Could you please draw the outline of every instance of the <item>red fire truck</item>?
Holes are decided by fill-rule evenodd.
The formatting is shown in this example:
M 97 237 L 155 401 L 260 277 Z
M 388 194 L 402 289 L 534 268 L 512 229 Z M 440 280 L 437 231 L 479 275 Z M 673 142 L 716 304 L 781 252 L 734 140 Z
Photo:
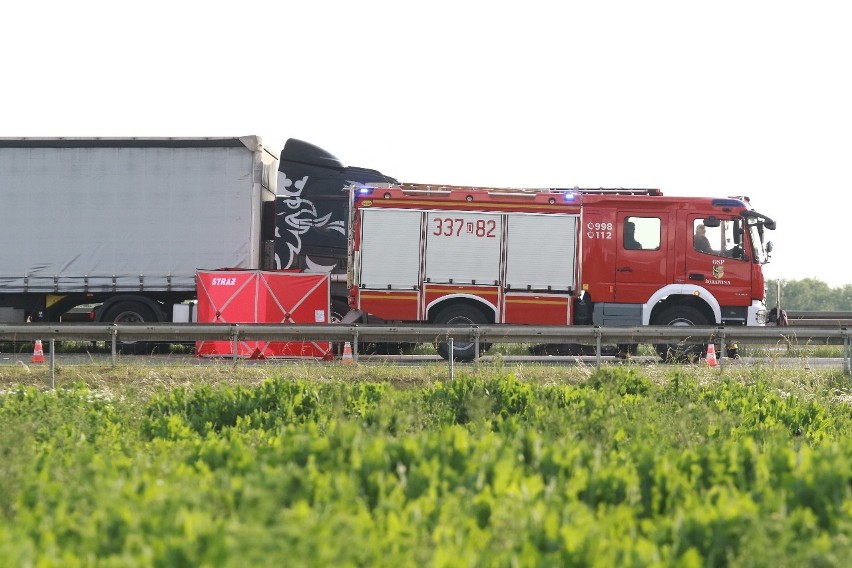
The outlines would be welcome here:
M 378 183 L 353 186 L 353 213 L 350 249 L 350 314 L 368 322 L 427 322 L 441 324 L 632 325 L 765 325 L 765 286 L 762 265 L 768 261 L 772 242 L 764 242 L 764 229 L 774 230 L 776 222 L 754 210 L 746 197 L 713 198 L 664 196 L 658 189 L 513 189 Z M 658 354 L 665 359 L 701 356 L 700 346 L 657 345 Z M 474 345 L 456 343 L 452 355 L 457 360 L 473 359 Z M 438 345 L 442 357 L 450 357 L 447 345 Z

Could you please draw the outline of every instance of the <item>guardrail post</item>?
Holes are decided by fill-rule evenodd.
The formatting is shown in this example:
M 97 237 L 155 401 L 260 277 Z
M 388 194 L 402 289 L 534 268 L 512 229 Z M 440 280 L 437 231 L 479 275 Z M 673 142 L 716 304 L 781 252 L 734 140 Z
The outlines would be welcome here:
M 474 361 L 477 365 L 479 363 L 480 353 L 480 330 L 478 326 L 473 328 L 475 353 L 474 354 Z
M 353 362 L 357 364 L 358 363 L 359 343 L 359 331 L 356 325 L 353 331 L 352 352 Z
M 51 338 L 49 342 L 50 356 L 50 367 L 51 379 L 50 386 L 51 390 L 55 390 L 55 339 Z
M 725 337 L 724 328 L 719 328 L 720 338 L 720 351 L 718 359 L 720 373 L 722 373 L 724 368 L 724 361 L 726 353 L 726 344 Z
M 846 336 L 845 340 L 846 344 L 847 362 L 848 362 L 847 371 L 852 376 L 852 337 Z
M 117 340 L 118 330 L 115 324 L 113 324 L 110 329 L 111 343 L 111 358 L 112 368 L 116 367 L 117 363 Z
M 602 345 L 601 330 L 599 326 L 595 326 L 596 342 L 596 367 L 600 369 L 602 362 L 601 353 L 602 349 Z
M 234 365 L 236 365 L 238 360 L 239 344 L 239 330 L 237 324 L 231 326 L 232 344 L 232 357 Z
M 449 373 L 449 380 L 452 381 L 454 380 L 454 341 L 453 337 L 449 337 L 448 339 L 449 355 L 448 359 Z

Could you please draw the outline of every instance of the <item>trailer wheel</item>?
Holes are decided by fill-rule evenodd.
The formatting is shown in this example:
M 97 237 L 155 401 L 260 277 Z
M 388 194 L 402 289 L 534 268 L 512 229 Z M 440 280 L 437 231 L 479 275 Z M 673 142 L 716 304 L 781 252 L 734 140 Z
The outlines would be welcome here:
M 148 323 L 158 321 L 154 313 L 151 308 L 143 303 L 129 300 L 118 302 L 107 309 L 100 321 L 107 323 L 113 323 L 117 324 L 132 323 Z M 140 341 L 121 341 L 118 344 L 119 349 L 125 353 L 140 354 L 147 354 L 155 343 Z
M 483 325 L 489 323 L 484 313 L 480 310 L 472 306 L 464 304 L 455 304 L 442 309 L 434 318 L 434 324 L 455 325 Z M 472 361 L 475 356 L 475 343 L 471 341 L 466 342 L 454 340 L 453 351 L 453 358 L 457 361 Z M 437 342 L 436 347 L 439 354 L 444 360 L 449 360 L 449 342 Z M 480 343 L 480 353 L 485 352 L 490 348 L 490 344 Z
M 700 344 L 691 344 L 684 342 L 677 343 L 655 344 L 655 348 L 659 356 L 666 362 L 694 362 L 700 359 L 704 354 L 706 347 Z M 707 318 L 698 310 L 688 306 L 678 306 L 667 309 L 654 320 L 654 325 L 687 326 L 698 326 L 707 325 Z

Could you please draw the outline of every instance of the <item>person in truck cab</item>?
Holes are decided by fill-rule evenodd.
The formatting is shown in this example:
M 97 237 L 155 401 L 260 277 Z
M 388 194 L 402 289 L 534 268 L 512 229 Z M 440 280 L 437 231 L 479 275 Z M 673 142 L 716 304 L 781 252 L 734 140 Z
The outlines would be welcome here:
M 714 252 L 706 235 L 706 228 L 702 223 L 696 226 L 694 237 L 694 247 L 696 251 L 706 253 L 712 253 Z
M 634 236 L 635 230 L 635 224 L 631 221 L 626 221 L 624 225 L 624 248 L 631 250 L 642 250 L 642 245 L 636 240 Z

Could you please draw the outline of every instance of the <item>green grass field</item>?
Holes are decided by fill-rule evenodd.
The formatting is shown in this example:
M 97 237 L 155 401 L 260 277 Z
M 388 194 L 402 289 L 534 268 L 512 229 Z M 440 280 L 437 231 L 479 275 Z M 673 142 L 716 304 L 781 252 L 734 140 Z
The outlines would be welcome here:
M 603 369 L 497 365 L 459 368 L 455 381 L 446 381 L 446 365 L 412 368 L 328 364 L 185 369 L 91 368 L 61 369 L 55 391 L 47 391 L 45 368 L 0 369 L 0 558 L 6 566 L 844 566 L 852 556 L 852 412 L 849 377 L 837 372 L 689 368 L 617 366 Z

